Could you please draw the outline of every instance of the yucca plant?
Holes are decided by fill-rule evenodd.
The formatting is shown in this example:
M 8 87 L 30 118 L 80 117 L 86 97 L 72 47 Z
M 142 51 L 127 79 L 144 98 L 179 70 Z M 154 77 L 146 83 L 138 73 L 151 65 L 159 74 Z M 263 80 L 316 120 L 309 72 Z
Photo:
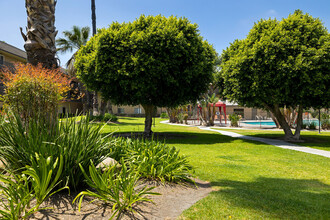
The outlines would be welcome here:
M 122 165 L 119 169 L 116 165 L 108 167 L 104 172 L 100 169 L 97 169 L 91 160 L 89 170 L 89 175 L 85 172 L 84 168 L 80 165 L 80 167 L 84 175 L 88 185 L 96 191 L 91 191 L 89 190 L 80 192 L 76 197 L 73 202 L 79 199 L 79 211 L 80 211 L 82 203 L 84 196 L 90 196 L 95 198 L 95 200 L 100 200 L 104 202 L 112 205 L 112 209 L 113 213 L 110 219 L 112 219 L 117 215 L 118 220 L 124 211 L 133 211 L 133 207 L 135 203 L 142 202 L 151 202 L 151 200 L 145 196 L 150 195 L 159 195 L 158 193 L 150 192 L 156 187 L 149 187 L 145 186 L 141 187 L 138 187 L 139 183 L 139 175 L 135 172 L 131 172 L 134 170 L 129 170 L 125 164 L 123 160 L 121 160 Z

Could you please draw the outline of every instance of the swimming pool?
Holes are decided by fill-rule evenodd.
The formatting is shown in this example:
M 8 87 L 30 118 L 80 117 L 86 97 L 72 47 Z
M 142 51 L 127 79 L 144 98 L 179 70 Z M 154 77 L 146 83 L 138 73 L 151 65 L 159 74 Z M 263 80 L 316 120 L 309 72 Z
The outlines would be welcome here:
M 264 126 L 272 126 L 276 127 L 276 125 L 274 121 L 241 121 L 243 122 L 239 122 L 243 125 L 245 124 L 246 125 L 252 125 L 261 126 L 259 125 Z M 303 120 L 303 123 L 312 123 L 312 122 L 317 124 L 318 126 L 318 120 Z

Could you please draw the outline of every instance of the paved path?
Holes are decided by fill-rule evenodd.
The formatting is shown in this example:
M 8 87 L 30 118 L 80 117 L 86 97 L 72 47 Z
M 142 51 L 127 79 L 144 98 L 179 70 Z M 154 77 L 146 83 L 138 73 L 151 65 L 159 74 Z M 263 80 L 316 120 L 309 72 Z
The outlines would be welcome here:
M 195 126 L 202 130 L 206 130 L 220 133 L 227 136 L 249 140 L 262 142 L 267 144 L 286 149 L 289 149 L 303 152 L 322 156 L 330 158 L 330 151 L 320 150 L 312 148 L 306 147 L 301 146 L 287 142 L 280 140 L 263 138 L 243 135 L 234 132 L 219 130 L 213 129 L 209 127 L 199 126 Z M 188 126 L 190 125 L 175 124 L 171 124 L 174 125 Z M 170 124 L 170 123 L 166 122 L 161 122 L 163 123 Z

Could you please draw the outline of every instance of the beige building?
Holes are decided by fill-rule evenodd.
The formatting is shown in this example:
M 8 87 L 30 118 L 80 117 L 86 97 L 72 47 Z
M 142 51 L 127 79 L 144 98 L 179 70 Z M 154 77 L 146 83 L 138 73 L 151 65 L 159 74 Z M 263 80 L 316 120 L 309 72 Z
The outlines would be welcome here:
M 27 57 L 26 52 L 20 49 L 6 43 L 7 42 L 0 41 L 0 66 L 6 65 L 4 66 L 10 66 L 15 62 L 19 62 L 26 63 L 27 61 L 26 62 Z
M 225 102 L 226 104 L 226 114 L 229 115 L 234 114 L 241 115 L 243 120 L 255 120 L 260 118 L 261 116 L 262 118 L 263 119 L 269 118 L 271 117 L 269 112 L 266 111 L 261 109 L 251 108 L 239 106 L 238 104 L 229 102 Z

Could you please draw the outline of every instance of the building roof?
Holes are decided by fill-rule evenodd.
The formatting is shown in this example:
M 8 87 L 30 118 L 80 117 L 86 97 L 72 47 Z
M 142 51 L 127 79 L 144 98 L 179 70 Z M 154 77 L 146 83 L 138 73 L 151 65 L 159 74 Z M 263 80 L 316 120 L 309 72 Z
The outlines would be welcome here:
M 0 41 L 0 51 L 3 51 L 11 54 L 22 58 L 27 59 L 27 55 L 26 52 L 20 49 L 6 43 L 2 41 Z

